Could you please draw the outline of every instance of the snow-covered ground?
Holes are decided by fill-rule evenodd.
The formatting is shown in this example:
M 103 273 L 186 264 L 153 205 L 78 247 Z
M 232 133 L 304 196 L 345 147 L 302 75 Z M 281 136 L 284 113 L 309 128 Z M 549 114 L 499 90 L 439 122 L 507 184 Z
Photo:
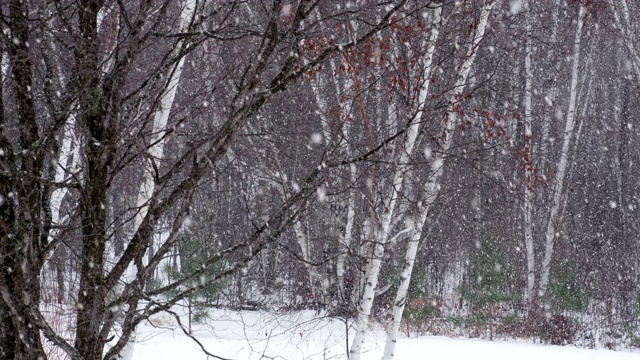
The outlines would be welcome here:
M 319 317 L 312 311 L 278 314 L 253 311 L 238 312 L 227 310 L 214 310 L 205 324 L 194 325 L 194 334 L 211 353 L 224 358 L 237 359 L 346 359 L 346 348 L 345 323 L 339 320 Z M 640 352 L 580 349 L 570 346 L 565 347 L 516 342 L 489 341 L 473 339 L 452 339 L 444 337 L 425 336 L 416 338 L 401 337 L 397 346 L 396 359 L 455 359 L 494 360 L 505 359 L 529 360 L 607 360 L 640 359 Z M 141 327 L 134 354 L 134 360 L 181 359 L 208 359 L 194 342 L 179 329 L 173 319 L 164 316 L 152 319 L 157 327 L 147 324 Z M 384 334 L 382 330 L 374 330 L 369 333 L 365 343 L 365 352 L 362 358 L 368 360 L 381 358 L 384 345 Z

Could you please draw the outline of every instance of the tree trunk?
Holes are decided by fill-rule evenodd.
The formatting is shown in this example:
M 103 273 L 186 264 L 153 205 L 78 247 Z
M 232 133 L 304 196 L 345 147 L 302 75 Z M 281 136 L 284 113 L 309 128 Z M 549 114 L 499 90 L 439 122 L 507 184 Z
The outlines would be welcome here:
M 310 240 L 307 234 L 304 230 L 301 221 L 297 220 L 293 225 L 296 240 L 301 249 L 303 260 L 303 264 L 307 272 L 309 279 L 309 286 L 311 290 L 312 298 L 313 302 L 320 307 L 324 307 L 328 298 L 328 289 L 322 276 L 318 272 L 313 263 Z
M 88 181 L 81 198 L 82 214 L 82 235 L 83 239 L 80 282 L 77 309 L 77 326 L 75 347 L 85 359 L 101 359 L 105 340 L 99 338 L 102 322 L 103 305 L 106 294 L 104 293 L 103 280 L 104 261 L 106 238 L 106 214 L 105 210 L 108 168 L 105 151 L 99 146 L 89 144 L 89 149 L 87 153 L 87 177 L 92 181 Z M 100 132 L 96 125 L 96 120 L 90 118 L 87 122 L 94 125 L 93 135 Z M 103 139 L 94 135 L 98 139 Z
M 581 5 L 580 7 L 575 39 L 573 63 L 569 108 L 567 115 L 565 130 L 563 136 L 563 144 L 560 156 L 557 173 L 554 179 L 554 193 L 545 234 L 545 250 L 541 273 L 538 296 L 542 300 L 546 293 L 548 284 L 555 237 L 555 228 L 558 217 L 564 188 L 563 184 L 567 165 L 570 146 L 575 124 L 578 72 L 580 60 L 580 54 L 582 27 L 584 22 L 585 8 Z
M 155 113 L 151 131 L 151 138 L 149 143 L 147 163 L 144 169 L 143 180 L 139 190 L 136 204 L 138 211 L 134 220 L 132 233 L 136 233 L 138 229 L 147 215 L 149 207 L 149 203 L 155 191 L 154 169 L 158 169 L 158 162 L 162 160 L 164 153 L 164 147 L 168 121 L 182 73 L 185 57 L 183 56 L 178 61 L 176 65 L 171 68 L 165 88 L 160 99 L 159 108 Z M 187 31 L 195 10 L 195 0 L 185 0 L 180 15 L 179 33 Z M 120 357 L 124 360 L 132 360 L 136 336 L 136 332 L 134 328 L 129 341 L 120 353 Z M 151 260 L 154 254 L 154 245 L 155 237 L 151 235 L 148 251 L 148 259 Z M 127 275 L 129 282 L 135 278 L 135 270 L 132 266 Z M 176 53 L 181 50 L 183 43 L 181 40 L 175 49 Z
M 349 192 L 347 202 L 347 211 L 345 224 L 343 233 L 339 236 L 338 251 L 338 255 L 336 259 L 336 274 L 338 293 L 342 306 L 346 305 L 347 299 L 345 280 L 346 265 L 347 255 L 353 239 L 353 228 L 355 216 L 355 192 Z M 336 140 L 330 130 L 329 125 L 330 120 L 325 116 L 330 112 L 329 104 L 329 100 L 323 92 L 330 84 L 320 72 L 316 79 L 316 86 L 311 87 L 317 104 L 319 109 L 319 114 L 324 141 L 327 145 Z M 350 180 L 352 184 L 356 182 L 357 178 L 357 168 L 355 164 L 350 164 L 349 167 Z M 335 98 L 340 99 L 340 88 L 337 84 L 337 80 L 333 80 L 336 92 Z M 342 129 L 343 134 L 343 138 L 348 139 L 348 128 L 349 124 L 345 124 Z M 346 155 L 351 155 L 348 144 L 344 144 L 343 149 Z M 336 73 L 335 59 L 330 62 L 333 72 Z M 349 87 L 349 80 L 345 86 Z
M 525 170 L 524 203 L 524 216 L 527 282 L 524 299 L 527 304 L 532 300 L 535 283 L 535 264 L 533 234 L 533 203 L 535 198 L 534 189 L 536 180 L 533 171 L 532 114 L 532 86 L 533 74 L 531 62 L 532 51 L 531 40 L 531 16 L 526 21 L 525 66 L 525 97 L 524 106 L 525 116 L 524 153 Z M 526 3 L 527 10 L 531 11 L 531 3 L 530 0 Z
M 338 255 L 336 261 L 336 270 L 338 290 L 341 304 L 345 307 L 349 298 L 346 290 L 345 277 L 345 265 L 347 257 L 353 238 L 353 228 L 355 217 L 355 195 L 353 191 L 348 194 L 346 220 L 343 234 L 341 234 L 339 242 Z M 356 164 L 350 164 L 349 168 L 350 174 L 350 182 L 355 183 L 357 176 Z
M 4 197 L 0 207 L 0 278 L 0 318 L 4 321 L 1 325 L 0 353 L 7 354 L 7 358 L 13 358 L 22 360 L 44 358 L 45 354 L 42 347 L 39 331 L 30 310 L 38 307 L 40 300 L 40 289 L 39 276 L 42 266 L 42 230 L 40 226 L 42 219 L 42 186 L 44 155 L 32 146 L 39 137 L 34 97 L 31 91 L 33 84 L 32 64 L 29 55 L 29 10 L 24 2 L 17 0 L 12 0 L 9 5 L 8 29 L 11 35 L 6 41 L 13 79 L 14 94 L 18 124 L 20 150 L 32 151 L 29 155 L 21 158 L 19 167 L 14 162 L 12 145 L 3 132 L 0 136 L 0 146 L 4 153 L 0 160 L 0 194 Z M 0 126 L 4 126 L 4 103 L 0 108 Z M 33 176 L 24 177 L 25 173 Z
M 440 180 L 444 171 L 445 156 L 453 143 L 453 133 L 457 126 L 457 113 L 452 107 L 462 96 L 470 71 L 475 59 L 481 41 L 484 37 L 487 23 L 493 7 L 498 1 L 486 0 L 483 6 L 472 44 L 467 53 L 465 60 L 462 64 L 454 87 L 455 91 L 449 102 L 450 106 L 441 125 L 444 140 L 440 150 L 435 155 L 430 167 L 430 179 L 424 186 L 421 192 L 422 199 L 419 204 L 419 219 L 407 246 L 404 266 L 400 275 L 400 284 L 393 305 L 392 321 L 387 330 L 387 336 L 383 359 L 390 360 L 394 357 L 399 328 L 406 303 L 409 286 L 421 235 L 426 231 L 426 222 L 429 211 L 440 192 L 441 187 Z M 435 18 L 439 20 L 439 12 Z M 438 38 L 433 38 L 433 43 Z M 435 36 L 439 35 L 435 30 Z
M 352 359 L 359 359 L 375 296 L 375 290 L 377 286 L 380 269 L 383 261 L 385 245 L 400 235 L 391 236 L 390 232 L 393 219 L 396 209 L 396 204 L 402 193 L 402 189 L 405 177 L 409 170 L 408 162 L 412 155 L 418 138 L 422 115 L 424 114 L 431 76 L 431 72 L 436 43 L 438 38 L 442 12 L 442 6 L 433 9 L 432 20 L 432 27 L 427 51 L 425 55 L 425 67 L 418 97 L 417 112 L 407 129 L 405 139 L 399 155 L 398 166 L 394 174 L 390 190 L 389 203 L 385 212 L 382 217 L 381 231 L 376 234 L 369 234 L 377 240 L 373 243 L 374 250 L 372 256 L 368 260 L 368 270 L 365 274 L 366 278 L 363 294 L 360 300 L 356 322 L 356 333 L 352 342 L 350 353 Z
M 100 82 L 100 66 L 98 56 L 97 29 L 97 16 L 101 6 L 95 2 L 80 7 L 79 16 L 79 27 L 82 39 L 78 52 L 79 81 L 88 89 L 80 94 L 78 119 L 88 134 L 88 139 L 85 150 L 86 162 L 86 182 L 80 196 L 82 235 L 82 244 L 80 282 L 77 298 L 77 314 L 75 340 L 75 348 L 85 360 L 101 359 L 106 339 L 101 338 L 100 334 L 105 320 L 103 308 L 106 296 L 104 284 L 104 265 L 107 236 L 106 225 L 106 214 L 108 179 L 112 159 L 114 140 L 113 129 L 108 127 L 104 96 Z

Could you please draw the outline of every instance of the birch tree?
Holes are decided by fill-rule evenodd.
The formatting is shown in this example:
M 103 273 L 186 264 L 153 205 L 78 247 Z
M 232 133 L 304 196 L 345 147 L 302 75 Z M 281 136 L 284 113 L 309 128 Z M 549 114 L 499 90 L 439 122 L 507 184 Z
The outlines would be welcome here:
M 528 304 L 532 298 L 533 291 L 535 284 L 535 260 L 534 247 L 533 228 L 534 224 L 533 213 L 534 202 L 535 198 L 533 190 L 534 177 L 532 159 L 532 153 L 533 147 L 532 138 L 533 134 L 532 127 L 532 91 L 533 71 L 532 66 L 531 21 L 531 16 L 526 20 L 525 31 L 525 97 L 524 101 L 525 129 L 524 137 L 525 169 L 524 204 L 524 224 L 527 271 L 527 283 L 524 298 Z M 527 0 L 526 7 L 527 10 L 531 11 L 531 2 Z
M 390 187 L 389 202 L 383 215 L 379 233 L 374 235 L 378 238 L 371 245 L 373 249 L 372 258 L 367 257 L 367 270 L 365 274 L 365 283 L 363 292 L 359 303 L 355 326 L 356 335 L 354 337 L 350 351 L 351 359 L 359 359 L 362 350 L 362 346 L 368 325 L 384 254 L 384 250 L 387 243 L 395 240 L 411 230 L 407 228 L 394 235 L 390 234 L 392 222 L 394 218 L 398 200 L 401 196 L 404 177 L 408 174 L 410 158 L 413 154 L 414 148 L 417 142 L 422 116 L 425 110 L 433 63 L 433 57 L 439 33 L 440 23 L 442 19 L 442 6 L 436 6 L 430 15 L 431 27 L 430 37 L 427 41 L 427 49 L 424 61 L 424 68 L 419 89 L 417 111 L 410 122 L 407 128 L 404 142 L 397 161 L 399 165 L 394 173 L 392 182 Z
M 550 269 L 556 235 L 556 224 L 558 220 L 561 200 L 564 190 L 564 179 L 567 167 L 569 153 L 569 149 L 575 126 L 576 110 L 581 43 L 582 30 L 584 23 L 584 19 L 586 12 L 585 8 L 581 4 L 578 16 L 575 38 L 570 90 L 569 108 L 567 113 L 561 153 L 557 171 L 554 178 L 553 196 L 545 233 L 545 247 L 544 256 L 542 264 L 538 295 L 540 298 L 544 298 L 549 282 Z
M 548 163 L 549 159 L 550 135 L 551 123 L 556 113 L 559 101 L 558 97 L 558 84 L 554 79 L 550 79 L 551 85 L 551 89 L 546 95 L 545 100 L 549 106 L 547 113 L 542 125 L 540 148 L 541 167 L 545 169 L 547 168 L 546 164 Z M 551 44 L 557 44 L 559 20 L 560 2 L 561 1 L 557 0 L 554 3 L 552 18 L 551 32 L 549 40 Z M 553 61 L 552 52 L 550 50 L 547 60 L 550 65 Z M 531 3 L 528 8 L 532 8 Z
M 151 134 L 146 156 L 143 177 L 136 203 L 138 209 L 134 219 L 132 233 L 137 232 L 148 212 L 149 207 L 155 188 L 155 174 L 154 169 L 159 169 L 159 164 L 162 160 L 167 133 L 169 116 L 172 108 L 184 66 L 185 58 L 184 53 L 185 45 L 184 41 L 179 41 L 173 54 L 178 60 L 169 70 L 165 87 L 159 98 L 159 107 L 155 112 L 151 129 Z M 194 19 L 196 0 L 184 0 L 179 18 L 178 33 L 186 33 Z M 119 355 L 123 360 L 132 360 L 136 336 L 136 332 L 134 328 L 131 337 Z M 136 269 L 131 267 L 125 275 L 131 282 L 135 277 Z M 153 260 L 154 246 L 152 237 L 149 250 L 149 259 Z
M 449 107 L 440 126 L 442 143 L 439 150 L 433 157 L 430 167 L 430 176 L 429 181 L 425 183 L 420 193 L 421 198 L 418 207 L 418 218 L 416 224 L 407 243 L 407 248 L 404 260 L 404 264 L 400 276 L 400 284 L 393 305 L 392 321 L 387 331 L 387 338 L 384 353 L 384 359 L 392 359 L 394 356 L 399 327 L 405 306 L 419 242 L 423 232 L 426 232 L 427 217 L 432 206 L 439 194 L 442 187 L 440 180 L 444 171 L 445 157 L 451 147 L 455 130 L 458 124 L 458 114 L 454 107 L 462 98 L 467 80 L 484 35 L 489 17 L 493 8 L 499 1 L 487 0 L 483 5 L 470 45 L 463 62 L 459 67 L 453 93 L 449 101 Z
M 247 18 L 245 10 L 233 3 L 187 3 L 206 7 L 192 30 L 184 32 L 170 24 L 180 23 L 181 3 L 170 1 L 111 2 L 88 0 L 62 8 L 57 5 L 15 0 L 0 9 L 10 29 L 1 33 L 10 58 L 11 96 L 13 107 L 2 107 L 0 146 L 4 152 L 0 190 L 7 196 L 0 213 L 0 243 L 2 270 L 0 313 L 3 327 L 2 352 L 10 358 L 29 359 L 44 357 L 39 332 L 74 359 L 111 359 L 120 354 L 141 322 L 159 312 L 167 311 L 202 286 L 208 286 L 234 274 L 289 228 L 313 201 L 331 160 L 322 158 L 305 170 L 299 188 L 274 206 L 268 216 L 260 219 L 229 247 L 209 257 L 200 269 L 156 289 L 147 287 L 161 261 L 173 249 L 184 226 L 193 194 L 215 173 L 246 123 L 257 115 L 264 104 L 332 56 L 344 52 L 382 31 L 404 2 L 388 8 L 373 4 L 350 14 L 314 1 L 275 2 L 272 7 L 256 7 L 259 15 L 255 21 Z M 49 247 L 59 239 L 49 240 L 51 224 L 49 203 L 53 187 L 59 185 L 79 190 L 78 200 L 70 204 L 77 236 L 80 283 L 74 309 L 77 314 L 75 340 L 72 344 L 55 332 L 39 312 L 39 274 L 46 263 Z M 218 78 L 231 79 L 231 86 L 211 87 L 207 101 L 216 101 L 220 123 L 201 126 L 203 119 L 197 117 L 197 108 L 182 111 L 183 118 L 175 116 L 175 103 L 189 104 L 176 90 L 177 83 L 199 82 L 199 78 L 184 80 L 183 58 L 209 40 L 223 43 L 239 57 L 221 56 L 225 64 L 215 64 Z M 131 217 L 132 234 L 121 254 L 106 264 L 111 235 L 107 219 L 114 179 L 143 168 L 143 186 L 136 199 L 136 216 Z M 59 145 L 56 138 L 75 105 L 83 180 L 56 185 L 49 167 L 51 150 Z M 64 77 L 40 63 L 32 63 L 34 47 L 29 45 L 39 31 L 52 31 L 40 23 L 28 20 L 37 6 L 49 6 L 61 36 L 52 37 L 62 45 L 55 59 L 64 59 Z M 358 14 L 371 17 L 372 21 L 360 21 L 363 34 L 353 40 L 323 45 L 315 54 L 303 54 L 300 43 L 329 29 L 328 23 L 358 18 Z M 49 71 L 69 80 L 64 91 L 49 91 L 47 82 L 33 79 Z M 186 286 L 204 272 L 228 260 L 233 260 L 205 284 Z M 161 224 L 170 224 L 166 239 L 149 252 L 154 233 Z M 329 13 L 323 22 L 307 24 L 303 22 L 318 5 Z M 169 142 L 184 141 L 179 150 L 168 158 L 163 149 Z M 184 140 L 181 124 L 203 129 Z M 120 335 L 108 350 L 104 348 L 118 322 Z M 105 5 L 117 9 L 103 17 Z M 47 109 L 47 115 L 40 117 L 36 109 Z M 99 31 L 99 21 L 109 31 Z M 48 61 L 55 55 L 45 52 Z M 179 289 L 176 296 L 165 296 Z

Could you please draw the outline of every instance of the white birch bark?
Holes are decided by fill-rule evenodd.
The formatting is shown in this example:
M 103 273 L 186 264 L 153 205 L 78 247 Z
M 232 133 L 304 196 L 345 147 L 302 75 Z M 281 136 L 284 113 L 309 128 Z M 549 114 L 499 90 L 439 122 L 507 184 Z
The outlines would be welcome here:
M 345 286 L 345 267 L 348 251 L 353 241 L 353 229 L 355 218 L 355 194 L 351 191 L 347 203 L 347 211 L 345 228 L 340 240 L 339 253 L 336 260 L 336 272 L 338 284 L 339 297 L 344 301 L 346 301 L 347 297 Z M 355 183 L 357 176 L 357 169 L 356 165 L 352 163 L 350 166 L 350 182 Z
M 72 148 L 75 137 L 73 129 L 75 125 L 75 116 L 71 115 L 64 127 L 64 129 L 60 151 L 56 165 L 54 180 L 57 183 L 61 183 L 66 180 L 71 169 L 76 166 L 73 166 L 74 160 L 77 161 L 74 157 L 74 152 Z M 54 226 L 60 225 L 61 221 L 60 216 L 60 208 L 65 197 L 68 191 L 66 188 L 58 188 L 52 192 L 50 203 L 51 213 L 51 221 Z M 55 229 L 52 229 L 49 234 L 49 241 L 59 232 Z
M 58 157 L 54 165 L 55 168 L 54 181 L 59 184 L 66 182 L 77 169 L 79 158 L 77 143 L 74 143 L 76 139 L 74 130 L 75 124 L 75 116 L 71 115 L 63 127 L 63 132 L 60 150 Z M 48 242 L 50 243 L 58 237 L 61 232 L 59 226 L 67 222 L 68 216 L 61 216 L 60 211 L 64 200 L 69 191 L 67 187 L 58 187 L 52 192 L 49 206 L 50 210 L 52 227 L 49 231 L 48 236 Z M 42 277 L 59 270 L 48 262 L 42 271 Z M 63 292 L 58 295 L 64 301 L 66 294 Z M 48 254 L 52 257 L 53 250 Z
M 527 283 L 524 297 L 527 304 L 531 301 L 535 282 L 535 263 L 533 237 L 533 207 L 534 195 L 532 189 L 532 185 L 535 181 L 531 163 L 533 155 L 532 132 L 532 84 L 533 74 L 531 60 L 532 51 L 531 40 L 531 19 L 529 18 L 526 23 L 525 64 L 525 97 L 524 101 L 525 111 L 525 132 L 524 139 L 526 152 L 525 153 L 525 162 L 524 213 L 525 241 L 527 270 Z M 526 4 L 527 11 L 531 8 L 530 0 Z
M 405 258 L 405 264 L 400 275 L 401 282 L 394 301 L 392 321 L 387 330 L 387 336 L 383 359 L 391 360 L 394 356 L 398 333 L 405 305 L 409 286 L 421 235 L 425 228 L 427 218 L 430 208 L 439 194 L 441 186 L 440 182 L 444 169 L 445 155 L 453 143 L 453 133 L 457 124 L 457 112 L 452 109 L 453 105 L 461 98 L 472 66 L 474 62 L 480 43 L 484 36 L 488 19 L 494 6 L 499 1 L 487 0 L 482 7 L 480 19 L 473 37 L 472 45 L 469 49 L 465 59 L 460 68 L 452 96 L 449 102 L 450 106 L 441 125 L 444 137 L 441 150 L 436 153 L 430 167 L 431 175 L 429 180 L 422 189 L 422 199 L 419 205 L 419 219 L 408 243 Z
M 152 127 L 150 146 L 147 151 L 148 155 L 148 161 L 140 188 L 136 204 L 139 210 L 134 220 L 134 227 L 133 232 L 137 231 L 148 211 L 148 202 L 153 194 L 155 187 L 153 176 L 153 164 L 162 159 L 164 150 L 165 138 L 167 130 L 167 124 L 181 75 L 184 64 L 185 58 L 181 57 L 178 62 L 170 71 L 166 87 L 160 98 L 160 108 L 155 112 Z M 185 2 L 180 17 L 180 32 L 185 32 L 192 17 L 195 6 L 195 0 L 185 0 Z M 181 44 L 180 42 L 176 48 L 180 48 Z
M 589 107 L 591 107 L 591 111 L 593 111 L 593 106 L 594 102 L 590 101 L 593 94 L 593 79 L 595 78 L 594 69 L 590 66 L 591 62 L 590 58 L 586 63 L 585 69 L 591 68 L 591 73 L 585 73 L 583 80 L 584 93 L 582 103 L 583 107 L 580 118 L 585 119 Z M 585 121 L 581 121 L 576 132 L 574 142 L 577 147 L 580 143 Z M 569 170 L 568 179 L 567 183 L 571 183 L 571 179 L 575 171 L 577 162 L 573 162 Z M 569 198 L 568 193 L 565 192 L 560 212 L 561 214 L 567 207 L 567 203 Z M 615 123 L 619 125 L 619 118 L 615 115 L 619 112 L 615 108 L 620 106 L 614 105 L 614 115 Z M 619 167 L 619 163 L 616 162 L 616 173 L 618 173 Z M 573 152 L 575 154 L 578 149 L 575 148 Z M 618 159 L 617 155 L 614 161 Z M 621 101 L 617 101 L 618 105 Z M 620 205 L 623 202 L 619 202 Z M 591 52 L 592 55 L 593 50 Z
M 74 103 L 68 117 L 63 126 L 63 131 L 60 148 L 57 159 L 54 165 L 55 170 L 54 179 L 55 183 L 62 183 L 68 180 L 70 176 L 78 170 L 80 157 L 78 143 L 75 132 L 76 114 L 75 103 Z M 49 230 L 48 237 L 48 242 L 52 242 L 61 232 L 59 227 L 66 222 L 67 217 L 61 217 L 60 210 L 65 197 L 69 193 L 69 189 L 65 187 L 58 187 L 52 192 L 50 200 L 51 224 L 54 226 Z M 3 55 L 2 68 L 3 79 L 6 76 L 9 64 Z M 59 77 L 58 84 L 63 84 L 64 80 L 61 66 L 58 62 L 56 66 Z M 46 263 L 42 270 L 42 276 L 53 271 L 50 263 Z M 105 12 L 101 10 L 98 16 L 97 27 L 99 32 Z M 53 43 L 52 50 L 56 50 L 55 43 Z M 55 247 L 48 255 L 52 256 Z M 60 294 L 63 298 L 66 294 Z
M 185 58 L 181 57 L 175 65 L 170 70 L 166 86 L 161 96 L 159 109 L 155 111 L 152 127 L 150 146 L 147 151 L 148 157 L 148 163 L 145 167 L 142 183 L 140 187 L 136 204 L 139 209 L 134 219 L 132 233 L 135 233 L 142 223 L 147 214 L 149 207 L 149 202 L 153 195 L 155 188 L 153 169 L 156 162 L 162 159 L 164 150 L 165 138 L 168 120 L 182 72 Z M 196 0 L 185 0 L 180 15 L 180 33 L 187 30 L 195 10 Z M 133 356 L 136 334 L 135 328 L 129 341 L 122 350 L 119 355 L 123 360 L 131 360 Z M 136 275 L 136 271 L 134 267 L 130 267 L 124 276 L 132 280 Z M 179 49 L 182 44 L 181 40 L 175 49 Z
M 347 255 L 353 241 L 353 232 L 355 220 L 355 206 L 356 194 L 353 192 L 349 192 L 347 202 L 347 210 L 345 227 L 344 231 L 339 240 L 339 252 L 336 261 L 336 273 L 338 284 L 337 283 L 340 298 L 346 301 L 345 276 Z M 321 86 L 313 88 L 316 101 L 320 109 L 320 114 L 324 132 L 327 145 L 332 139 L 332 135 L 328 129 L 328 120 L 326 117 L 329 102 L 320 90 Z M 353 163 L 349 165 L 349 178 L 352 185 L 357 181 L 357 166 Z M 354 86 L 353 78 L 346 76 L 343 87 L 348 91 L 352 90 Z M 333 82 L 335 90 L 335 98 L 339 100 L 343 94 L 336 78 Z M 347 121 L 342 128 L 342 136 L 341 141 L 349 138 L 349 129 L 350 125 Z M 352 155 L 353 152 L 347 142 L 342 145 L 342 150 L 347 155 Z M 334 74 L 338 72 L 335 60 L 330 62 L 331 68 Z M 357 24 L 352 23 L 352 39 L 357 29 Z M 317 84 L 328 84 L 322 81 Z
M 329 284 L 316 269 L 312 262 L 310 239 L 304 229 L 300 220 L 295 221 L 293 226 L 297 241 L 301 249 L 303 259 L 303 263 L 308 275 L 313 299 L 317 301 L 321 304 L 325 304 L 328 294 L 328 286 Z M 320 290 L 320 294 L 318 294 L 318 290 Z
M 9 66 L 10 62 L 8 53 L 6 51 L 2 52 L 2 57 L 0 63 L 0 69 L 2 76 L 3 79 L 6 79 L 8 74 Z
M 339 293 L 341 299 L 346 301 L 345 266 L 348 252 L 353 241 L 353 230 L 355 218 L 355 199 L 356 193 L 352 191 L 348 193 L 347 208 L 347 217 L 344 231 L 340 238 L 339 250 L 339 254 L 336 260 L 336 271 Z M 349 179 L 352 185 L 357 181 L 357 166 L 353 163 L 349 165 Z M 343 128 L 343 139 L 348 139 L 349 137 L 350 124 L 346 122 Z M 344 151 L 348 154 L 353 153 L 348 143 L 344 143 Z M 347 89 L 351 89 L 353 85 L 351 80 L 347 80 L 346 83 Z M 335 95 L 340 96 L 339 91 Z
M 73 173 L 79 161 L 78 147 L 73 144 L 76 137 L 74 129 L 76 120 L 75 108 L 72 108 L 70 114 L 63 127 L 63 132 L 60 150 L 55 166 L 54 182 L 61 183 L 67 179 L 69 174 Z M 57 188 L 52 193 L 50 201 L 51 219 L 52 225 L 59 226 L 64 220 L 60 218 L 60 208 L 64 199 L 68 192 L 68 188 Z M 103 8 L 98 12 L 97 29 L 99 32 L 106 12 Z M 59 233 L 59 229 L 52 228 L 49 232 L 48 237 L 48 241 L 52 241 Z M 63 72 L 60 64 L 55 64 L 60 78 L 58 83 L 63 84 L 62 76 Z M 3 62 L 2 67 L 3 77 L 7 71 Z M 56 50 L 55 43 L 52 49 Z
M 340 236 L 338 247 L 338 255 L 336 259 L 336 273 L 337 283 L 340 299 L 346 300 L 345 281 L 344 283 L 347 254 L 353 240 L 353 229 L 355 217 L 355 193 L 349 192 L 347 200 L 347 207 L 346 222 L 344 231 Z M 326 116 L 329 110 L 329 100 L 321 91 L 329 85 L 327 80 L 319 73 L 316 79 L 317 86 L 312 87 L 314 96 L 319 109 L 318 113 L 321 121 L 321 127 L 325 144 L 328 145 L 334 140 L 329 125 L 329 120 Z M 351 183 L 355 183 L 357 178 L 357 168 L 355 164 L 350 164 L 349 169 L 350 179 Z M 340 98 L 340 89 L 337 83 L 337 80 L 333 80 L 336 91 L 336 98 Z M 344 139 L 348 138 L 348 124 L 345 124 L 342 130 Z M 344 143 L 343 151 L 350 153 L 349 145 Z M 331 61 L 332 71 L 336 70 L 335 62 Z M 347 88 L 352 85 L 348 80 L 345 85 Z M 327 289 L 324 289 L 325 294 Z
M 408 163 L 413 152 L 418 138 L 420 122 L 427 99 L 436 41 L 439 35 L 439 27 L 441 19 L 442 7 L 438 7 L 433 10 L 432 27 L 428 48 L 425 57 L 425 68 L 418 98 L 418 110 L 414 118 L 407 128 L 404 143 L 400 151 L 400 157 L 398 161 L 398 167 L 395 171 L 390 191 L 390 199 L 388 207 L 382 218 L 381 230 L 377 236 L 377 240 L 374 245 L 374 251 L 366 277 L 364 289 L 358 308 L 358 314 L 355 327 L 355 333 L 350 352 L 351 359 L 359 359 L 370 316 L 384 253 L 384 247 L 387 240 L 394 241 L 398 236 L 390 237 L 390 229 L 397 201 L 401 192 L 404 179 L 409 169 Z
M 551 259 L 552 259 L 555 236 L 555 227 L 558 217 L 563 192 L 564 188 L 563 184 L 568 160 L 569 148 L 571 144 L 571 139 L 574 131 L 576 108 L 576 104 L 578 81 L 578 74 L 580 59 L 581 37 L 584 20 L 585 8 L 581 5 L 580 7 L 575 39 L 573 63 L 569 107 L 566 119 L 565 130 L 563 136 L 563 144 L 554 183 L 554 193 L 545 236 L 545 250 L 541 273 L 538 295 L 542 299 L 546 292 L 549 280 Z
M 319 109 L 318 114 L 320 118 L 321 122 L 321 127 L 322 131 L 323 139 L 325 143 L 329 143 L 331 139 L 331 132 L 329 126 L 329 121 L 326 115 L 329 109 L 328 104 L 328 99 L 322 93 L 322 89 L 325 89 L 327 87 L 327 83 L 322 73 L 318 73 L 314 81 L 316 85 L 311 87 L 317 104 Z

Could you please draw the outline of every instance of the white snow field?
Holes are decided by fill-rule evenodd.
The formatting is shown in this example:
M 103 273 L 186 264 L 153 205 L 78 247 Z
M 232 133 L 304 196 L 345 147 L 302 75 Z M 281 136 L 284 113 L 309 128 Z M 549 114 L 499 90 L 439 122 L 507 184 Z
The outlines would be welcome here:
M 281 315 L 255 311 L 236 312 L 228 310 L 213 310 L 206 324 L 194 325 L 194 334 L 209 352 L 224 358 L 238 359 L 347 359 L 344 321 L 326 318 L 320 319 L 314 312 L 298 312 Z M 556 346 L 517 342 L 492 341 L 473 339 L 453 339 L 439 336 L 407 337 L 402 335 L 397 346 L 395 359 L 406 360 L 416 359 L 513 360 L 640 360 L 640 351 L 621 351 L 580 349 L 572 346 Z M 139 329 L 133 360 L 181 359 L 211 359 L 176 325 L 176 321 L 164 316 L 152 319 L 157 328 L 147 323 Z M 384 345 L 384 331 L 377 329 L 369 332 L 365 340 L 362 360 L 381 359 Z

